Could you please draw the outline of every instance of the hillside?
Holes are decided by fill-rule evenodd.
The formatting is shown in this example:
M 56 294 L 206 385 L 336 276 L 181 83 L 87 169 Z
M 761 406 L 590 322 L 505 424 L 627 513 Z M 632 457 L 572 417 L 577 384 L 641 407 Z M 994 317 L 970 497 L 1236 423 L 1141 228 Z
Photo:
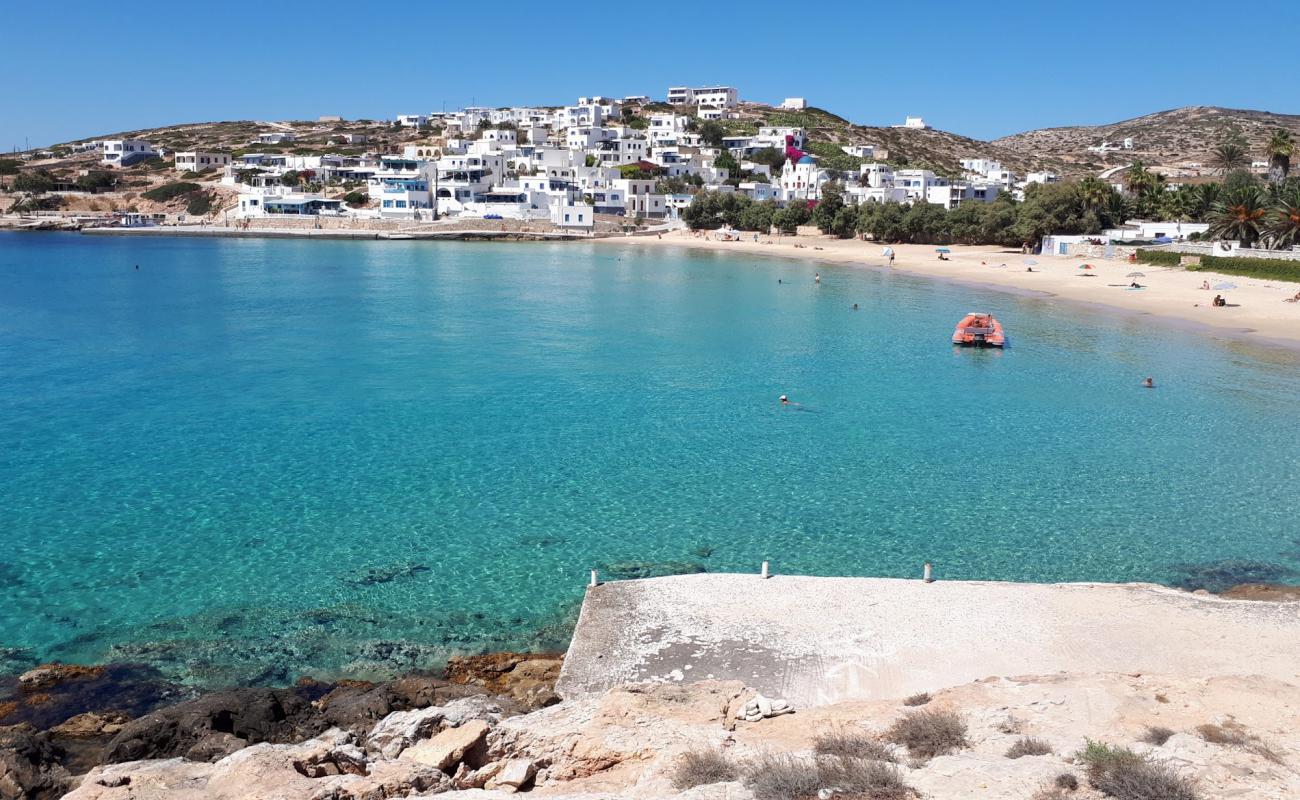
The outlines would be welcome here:
M 1247 142 L 1247 150 L 1252 159 L 1266 160 L 1264 144 L 1270 132 L 1279 127 L 1288 129 L 1300 138 L 1300 116 L 1203 106 L 1192 106 L 1160 112 L 1106 125 L 1051 128 L 1030 131 L 994 140 L 992 146 L 1027 159 L 1036 158 L 1061 162 L 1067 174 L 1092 174 L 1139 159 L 1149 164 L 1175 168 L 1205 162 L 1213 148 L 1234 135 L 1241 135 Z M 1133 150 L 1121 150 L 1101 154 L 1088 151 L 1088 147 L 1108 142 L 1119 144 L 1128 136 L 1134 140 Z

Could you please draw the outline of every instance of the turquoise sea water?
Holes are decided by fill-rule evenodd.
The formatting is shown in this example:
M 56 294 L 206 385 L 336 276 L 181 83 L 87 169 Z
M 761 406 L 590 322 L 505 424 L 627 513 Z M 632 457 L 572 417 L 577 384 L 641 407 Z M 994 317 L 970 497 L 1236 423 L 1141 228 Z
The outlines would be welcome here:
M 754 571 L 764 559 L 788 573 L 914 576 L 929 558 L 942 578 L 1199 582 L 1258 576 L 1285 579 L 1298 566 L 1300 357 L 1068 303 L 869 270 L 621 245 L 146 239 L 0 234 L 0 636 L 0 654 L 15 668 L 36 659 L 145 661 L 195 683 L 278 682 L 300 675 L 377 674 L 435 664 L 450 651 L 563 645 L 590 567 L 610 578 L 679 570 Z M 969 310 L 993 310 L 1006 324 L 1014 345 L 1004 352 L 955 350 L 948 344 L 954 322 Z M 803 406 L 779 407 L 782 392 Z

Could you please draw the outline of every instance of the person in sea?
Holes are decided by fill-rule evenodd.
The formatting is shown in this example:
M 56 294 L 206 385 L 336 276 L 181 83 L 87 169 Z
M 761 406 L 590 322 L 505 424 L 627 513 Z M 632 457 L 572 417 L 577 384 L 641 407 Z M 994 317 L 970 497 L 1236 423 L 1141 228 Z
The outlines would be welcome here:
M 788 396 L 784 394 L 780 396 L 779 400 L 782 405 L 789 405 L 790 401 L 788 400 Z
M 1154 388 L 1154 383 L 1152 377 L 1146 377 L 1142 384 L 1144 388 Z
M 889 255 L 889 265 L 892 267 L 894 263 L 895 258 L 895 254 L 891 251 Z
M 820 283 L 820 275 L 819 273 L 815 273 L 815 277 L 814 279 L 816 283 Z

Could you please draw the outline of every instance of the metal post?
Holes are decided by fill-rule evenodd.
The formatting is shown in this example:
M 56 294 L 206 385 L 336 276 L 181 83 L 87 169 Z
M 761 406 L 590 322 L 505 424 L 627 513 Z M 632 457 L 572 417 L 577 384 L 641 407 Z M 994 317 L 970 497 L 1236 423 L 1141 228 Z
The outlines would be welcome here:
M 598 583 L 597 574 L 597 570 L 593 569 L 590 572 L 590 580 L 589 587 L 593 588 L 597 587 Z
M 923 572 L 923 581 L 929 583 L 934 582 L 934 578 L 932 576 L 932 564 L 928 561 L 924 563 Z
M 763 561 L 761 567 L 761 578 L 766 579 L 770 577 L 769 568 L 769 561 Z

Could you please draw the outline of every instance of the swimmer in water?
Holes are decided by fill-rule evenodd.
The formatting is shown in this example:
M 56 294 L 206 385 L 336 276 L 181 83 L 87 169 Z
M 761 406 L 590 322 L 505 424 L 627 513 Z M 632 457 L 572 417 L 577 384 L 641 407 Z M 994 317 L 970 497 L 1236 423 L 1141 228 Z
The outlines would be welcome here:
M 781 395 L 779 400 L 782 405 L 789 405 L 790 403 L 788 399 L 787 395 Z
M 1154 388 L 1154 383 L 1152 377 L 1147 377 L 1143 382 L 1143 387 L 1148 388 Z
M 819 283 L 820 281 L 820 277 L 819 273 L 815 273 L 815 282 Z
M 856 303 L 854 303 L 852 308 L 854 309 L 852 310 L 859 310 L 859 305 Z

